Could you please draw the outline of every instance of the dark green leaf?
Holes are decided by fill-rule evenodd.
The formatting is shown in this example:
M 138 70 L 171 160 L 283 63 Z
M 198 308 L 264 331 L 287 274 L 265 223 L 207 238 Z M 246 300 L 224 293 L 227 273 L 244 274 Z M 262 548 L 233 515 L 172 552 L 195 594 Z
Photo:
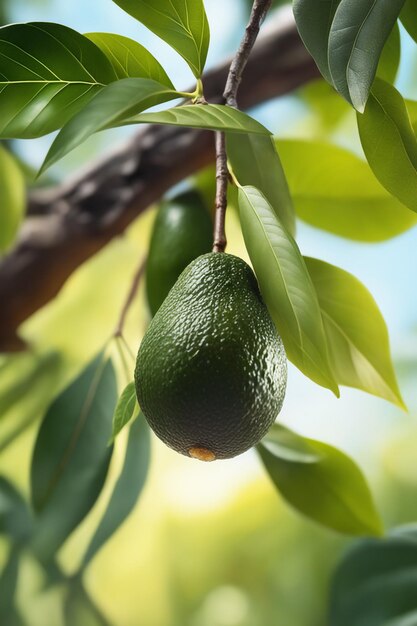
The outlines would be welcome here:
M 111 65 L 106 57 L 92 42 L 72 29 L 60 25 L 38 22 L 40 23 L 16 24 L 0 28 L 0 138 L 29 138 L 41 136 L 61 127 L 91 99 L 104 86 L 117 78 Z
M 283 340 L 288 358 L 306 375 L 319 384 L 328 388 L 338 395 L 338 388 L 331 372 L 328 359 L 326 338 L 317 296 L 303 259 L 296 243 L 281 224 L 264 196 L 255 187 L 244 187 L 239 189 L 239 207 L 241 223 L 246 246 L 256 274 L 264 300 Z
M 380 59 L 377 71 L 377 76 L 390 83 L 394 83 L 398 73 L 401 57 L 401 43 L 400 30 L 397 22 L 396 23 L 383 49 Z
M 187 127 L 236 132 L 243 133 L 255 133 L 263 135 L 270 135 L 271 133 L 267 129 L 254 119 L 242 112 L 230 107 L 223 105 L 213 105 L 215 104 L 201 105 L 196 104 L 178 107 L 164 111 L 152 113 L 145 113 L 133 118 L 125 123 L 149 123 L 171 125 L 175 125 Z
M 4 148 L 0 144 L 0 252 L 6 250 L 13 242 L 25 211 L 25 184 L 24 177 L 17 162 L 11 154 Z
M 259 189 L 265 196 L 274 210 L 277 216 L 293 236 L 295 232 L 295 218 L 294 209 L 282 165 L 273 141 L 271 137 L 251 134 L 231 134 L 227 138 L 227 152 L 234 174 L 241 185 L 250 185 Z
M 313 0 L 293 0 L 293 9 L 298 29 L 305 45 L 313 57 L 319 68 L 323 76 L 331 83 L 332 81 L 329 68 L 328 55 L 328 42 L 331 24 L 337 8 L 341 0 Z
M 314 226 L 344 237 L 359 241 L 368 242 L 383 241 L 398 235 L 417 224 L 417 216 L 386 191 L 376 179 L 367 163 L 345 149 L 316 141 L 289 140 L 281 141 L 279 143 L 280 153 L 297 214 L 301 219 Z
M 415 626 L 417 622 L 417 527 L 413 525 L 395 531 L 382 541 L 369 539 L 360 541 L 348 552 L 339 566 L 334 577 L 331 590 L 330 623 L 335 626 Z
M 124 465 L 116 484 L 106 511 L 88 548 L 83 560 L 83 568 L 85 568 L 98 551 L 104 544 L 121 525 L 132 511 L 139 498 L 147 477 L 150 458 L 150 437 L 149 428 L 142 414 L 131 424 Z
M 360 389 L 390 401 L 399 406 L 405 408 L 398 386 L 391 359 L 388 333 L 385 322 L 372 296 L 360 281 L 346 271 L 316 259 L 304 258 L 318 296 L 327 337 L 332 368 L 339 384 Z
M 87 33 L 85 36 L 93 42 L 105 54 L 112 65 L 118 79 L 122 79 L 130 77 L 145 78 L 151 79 L 164 85 L 171 89 L 175 89 L 173 85 L 161 64 L 157 60 L 147 49 L 137 42 L 127 37 L 115 34 L 107 33 Z
M 141 22 L 148 28 L 172 47 L 185 59 L 196 77 L 200 77 L 204 68 L 208 50 L 210 38 L 209 27 L 205 11 L 203 0 L 139 0 L 114 0 L 121 8 Z
M 10 482 L 4 477 L 0 475 L 0 534 L 4 534 L 11 538 L 16 542 L 24 541 L 30 535 L 32 528 L 32 518 L 28 507 L 22 496 Z
M 131 382 L 124 389 L 118 401 L 113 418 L 112 435 L 112 439 L 114 440 L 127 423 L 134 417 L 137 401 L 136 396 L 135 383 Z
M 330 71 L 333 83 L 337 89 L 359 112 L 363 112 L 373 83 L 382 51 L 404 4 L 404 0 L 341 0 L 336 12 L 330 29 L 328 54 Z
M 107 473 L 112 451 L 107 444 L 117 397 L 117 389 L 114 369 L 110 361 L 100 354 L 81 374 L 53 403 L 46 414 L 36 441 L 32 463 L 31 475 L 32 501 L 37 514 L 37 522 L 33 544 L 34 551 L 44 559 L 51 557 L 90 510 L 100 493 Z
M 41 168 L 41 173 L 95 133 L 105 129 L 121 125 L 125 120 L 151 106 L 177 98 L 178 93 L 150 79 L 140 78 L 127 78 L 110 84 L 103 89 L 80 111 L 64 126 L 54 141 Z
M 417 42 L 417 0 L 406 0 L 405 4 L 401 13 L 401 20 L 404 26 L 412 38 Z
M 384 187 L 410 209 L 417 212 L 417 140 L 413 131 L 405 103 L 401 95 L 394 87 L 380 79 L 376 79 L 364 114 L 358 116 L 358 124 L 362 146 L 370 166 L 378 179 Z
M 317 457 L 308 462 L 283 456 L 273 448 L 275 425 L 258 447 L 260 455 L 271 478 L 281 495 L 297 510 L 318 523 L 342 533 L 354 535 L 381 535 L 381 523 L 374 506 L 369 488 L 361 472 L 355 463 L 342 452 L 326 444 L 302 437 L 292 432 L 293 439 L 301 439 L 299 445 L 313 451 Z

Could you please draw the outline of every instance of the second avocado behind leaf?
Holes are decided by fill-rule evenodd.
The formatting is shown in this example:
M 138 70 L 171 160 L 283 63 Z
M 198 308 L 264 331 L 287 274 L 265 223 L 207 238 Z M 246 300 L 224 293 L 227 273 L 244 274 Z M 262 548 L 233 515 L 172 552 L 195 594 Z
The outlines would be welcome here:
M 146 278 L 146 289 L 149 306 L 152 316 L 156 313 L 180 274 L 190 262 L 199 256 L 210 251 L 212 246 L 213 226 L 207 207 L 199 193 L 193 189 L 162 203 L 158 211 L 152 234 L 147 265 Z

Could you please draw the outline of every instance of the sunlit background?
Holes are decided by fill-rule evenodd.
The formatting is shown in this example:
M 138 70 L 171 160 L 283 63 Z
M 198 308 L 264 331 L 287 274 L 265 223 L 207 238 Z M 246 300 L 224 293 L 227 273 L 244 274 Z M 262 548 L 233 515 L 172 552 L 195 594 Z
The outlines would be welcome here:
M 86 585 L 94 600 L 114 626 L 324 626 L 329 576 L 347 541 L 300 518 L 281 501 L 252 451 L 234 460 L 205 465 L 179 456 L 153 438 L 151 474 L 137 508 L 119 532 L 104 547 L 87 570 Z M 362 392 L 343 389 L 340 401 L 290 367 L 287 398 L 279 419 L 305 435 L 335 444 L 351 454 L 360 463 L 368 477 L 387 526 L 417 519 L 417 463 L 416 379 L 417 371 L 417 320 L 415 274 L 417 263 L 417 229 L 386 243 L 372 245 L 349 242 L 300 223 L 297 240 L 304 254 L 324 259 L 357 275 L 372 292 L 384 315 L 390 331 L 393 354 L 409 414 Z M 0 360 L 0 469 L 27 494 L 31 449 L 42 412 L 58 389 L 62 388 L 104 343 L 112 331 L 139 257 L 146 252 L 154 211 L 150 211 L 119 238 L 74 273 L 57 298 L 24 325 L 23 334 L 35 345 L 34 352 Z M 14 0 L 8 4 L 12 21 L 40 20 L 59 22 L 83 32 L 98 31 L 116 32 L 138 39 L 158 57 L 179 88 L 190 86 L 193 80 L 185 63 L 164 44 L 108 0 Z M 318 111 L 308 105 L 301 94 L 294 94 L 258 108 L 253 114 L 280 137 L 320 137 L 360 152 L 353 114 L 349 112 L 329 128 Z M 20 574 L 19 603 L 29 626 L 61 626 L 61 588 L 43 589 L 42 572 L 28 557 Z M 212 66 L 234 50 L 241 34 L 246 13 L 243 0 L 205 0 L 213 35 L 208 66 Z M 131 128 L 98 134 L 51 170 L 52 178 L 60 180 L 135 131 Z M 89 516 L 61 551 L 59 560 L 66 572 L 74 572 L 110 493 L 110 484 Z M 403 55 L 399 80 L 404 97 L 417 98 L 417 57 L 403 31 Z M 128 336 L 135 351 L 148 320 L 142 291 L 129 317 Z M 36 169 L 41 162 L 53 137 L 17 143 L 21 156 Z M 230 211 L 228 219 L 229 251 L 247 258 L 239 232 L 236 214 Z M 6 540 L 0 539 L 0 566 L 7 556 Z M 80 626 L 94 625 L 94 617 L 80 617 Z M 118 461 L 117 454 L 110 471 L 117 477 Z M 4 449 L 9 438 L 14 443 Z

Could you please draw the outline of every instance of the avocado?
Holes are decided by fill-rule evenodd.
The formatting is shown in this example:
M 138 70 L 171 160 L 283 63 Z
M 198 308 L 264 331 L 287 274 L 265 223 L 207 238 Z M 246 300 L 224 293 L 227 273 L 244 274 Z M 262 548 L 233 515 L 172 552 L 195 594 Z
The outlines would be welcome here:
M 180 274 L 193 259 L 211 250 L 213 235 L 213 226 L 211 218 L 202 197 L 196 190 L 190 190 L 170 200 L 162 202 L 159 208 L 152 232 L 146 271 L 146 289 L 149 308 L 153 316 L 157 311 Z
M 284 399 L 287 376 L 287 363 L 283 344 L 262 299 L 254 273 L 242 259 L 226 253 L 209 253 L 196 258 L 182 273 L 150 324 L 139 349 L 135 373 L 135 380 L 138 402 L 149 424 L 159 438 L 179 453 L 203 460 L 226 459 L 242 453 L 256 444 L 266 434 L 278 415 Z

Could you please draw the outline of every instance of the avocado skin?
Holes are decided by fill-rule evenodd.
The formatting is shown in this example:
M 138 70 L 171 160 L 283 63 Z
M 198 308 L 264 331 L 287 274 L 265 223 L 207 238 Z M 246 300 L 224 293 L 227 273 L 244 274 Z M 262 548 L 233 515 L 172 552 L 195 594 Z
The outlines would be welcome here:
M 150 324 L 139 349 L 135 373 L 135 382 L 139 405 L 149 424 L 159 438 L 176 451 L 188 456 L 191 448 L 201 448 L 213 452 L 217 459 L 227 459 L 242 453 L 257 443 L 267 432 L 279 413 L 284 399 L 287 377 L 287 364 L 284 347 L 260 294 L 256 279 L 250 267 L 240 258 L 227 254 L 210 253 L 195 259 L 183 272 Z
M 159 208 L 152 232 L 146 271 L 146 290 L 149 307 L 152 315 L 156 313 L 180 274 L 193 259 L 211 250 L 213 234 L 213 224 L 203 199 L 197 191 L 190 190 L 170 200 L 162 202 Z

